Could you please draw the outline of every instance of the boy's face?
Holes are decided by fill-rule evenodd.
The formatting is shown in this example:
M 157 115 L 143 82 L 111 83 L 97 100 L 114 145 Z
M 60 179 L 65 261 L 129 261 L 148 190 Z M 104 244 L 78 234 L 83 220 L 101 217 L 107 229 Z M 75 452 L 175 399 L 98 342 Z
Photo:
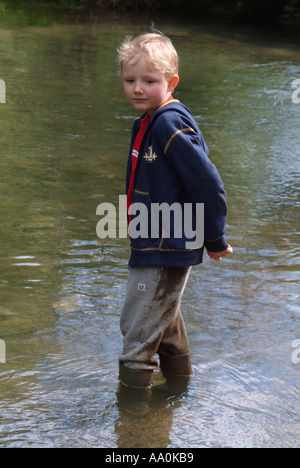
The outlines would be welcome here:
M 142 57 L 134 66 L 131 61 L 124 63 L 122 72 L 124 89 L 126 97 L 131 105 L 141 112 L 148 111 L 151 117 L 157 108 L 167 101 L 180 80 L 176 74 L 169 82 L 163 73 L 152 68 L 148 63 L 145 57 Z

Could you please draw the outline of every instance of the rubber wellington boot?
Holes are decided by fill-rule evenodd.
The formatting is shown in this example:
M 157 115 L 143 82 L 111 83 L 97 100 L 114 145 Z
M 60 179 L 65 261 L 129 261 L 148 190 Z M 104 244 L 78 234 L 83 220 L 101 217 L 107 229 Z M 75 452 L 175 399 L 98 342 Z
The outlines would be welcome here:
M 149 404 L 151 400 L 152 394 L 152 390 L 149 388 L 137 388 L 125 386 L 124 384 L 120 383 L 118 389 L 116 393 L 117 397 L 118 408 L 123 412 L 127 414 L 138 415 L 144 415 L 149 412 L 151 408 Z
M 170 356 L 160 355 L 160 366 L 164 376 L 168 380 L 177 380 L 181 378 L 185 379 L 189 379 L 192 374 L 191 353 L 177 356 Z
M 138 370 L 129 368 L 124 366 L 121 361 L 119 364 L 119 379 L 122 384 L 127 387 L 146 389 L 151 388 L 153 376 L 153 370 Z
M 164 396 L 166 399 L 167 403 L 171 397 L 172 399 L 172 404 L 178 403 L 183 396 L 187 393 L 189 386 L 190 376 L 183 376 L 174 374 L 170 374 L 166 372 L 162 371 L 162 374 L 158 374 L 154 376 L 153 384 L 152 389 L 152 394 L 155 401 L 156 401 L 157 397 L 161 402 L 160 398 Z

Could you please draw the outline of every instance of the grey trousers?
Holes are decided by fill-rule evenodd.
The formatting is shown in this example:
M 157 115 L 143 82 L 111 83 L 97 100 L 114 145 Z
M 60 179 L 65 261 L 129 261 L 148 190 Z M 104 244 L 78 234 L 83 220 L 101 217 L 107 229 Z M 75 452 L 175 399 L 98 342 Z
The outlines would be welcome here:
M 186 330 L 180 309 L 180 302 L 192 267 L 164 267 L 150 266 L 142 267 L 136 266 L 129 269 L 126 298 L 121 316 L 120 325 L 124 338 L 123 345 L 123 352 L 118 359 L 128 368 L 140 370 L 156 370 L 158 363 L 154 356 L 157 352 L 160 356 L 177 356 L 189 354 L 189 345 Z

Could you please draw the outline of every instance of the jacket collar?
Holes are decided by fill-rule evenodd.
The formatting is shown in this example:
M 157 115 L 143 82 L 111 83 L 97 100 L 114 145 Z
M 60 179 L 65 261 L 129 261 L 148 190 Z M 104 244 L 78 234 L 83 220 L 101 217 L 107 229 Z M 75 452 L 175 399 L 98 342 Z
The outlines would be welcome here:
M 156 119 L 159 115 L 165 112 L 170 110 L 174 110 L 183 114 L 187 116 L 191 117 L 191 113 L 189 109 L 183 104 L 178 100 L 174 99 L 173 99 L 162 104 L 154 113 L 150 121 L 152 121 Z M 147 111 L 146 110 L 141 116 L 135 120 L 140 121 L 147 115 Z

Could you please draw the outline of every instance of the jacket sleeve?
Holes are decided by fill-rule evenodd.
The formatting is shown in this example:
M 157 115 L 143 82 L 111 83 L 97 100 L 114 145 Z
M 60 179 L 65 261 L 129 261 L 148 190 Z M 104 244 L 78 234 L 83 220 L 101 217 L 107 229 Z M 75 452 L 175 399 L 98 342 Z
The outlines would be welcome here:
M 226 195 L 221 178 L 215 166 L 210 160 L 208 156 L 208 149 L 205 143 L 201 132 L 193 121 L 174 113 L 172 119 L 165 118 L 169 112 L 160 115 L 160 119 L 159 129 L 164 129 L 164 131 L 158 130 L 161 134 L 159 140 L 163 143 L 161 148 L 170 165 L 179 173 L 181 180 L 190 200 L 195 203 L 204 203 L 204 245 L 209 251 L 216 252 L 222 251 L 227 249 L 228 245 L 224 237 L 227 212 Z

